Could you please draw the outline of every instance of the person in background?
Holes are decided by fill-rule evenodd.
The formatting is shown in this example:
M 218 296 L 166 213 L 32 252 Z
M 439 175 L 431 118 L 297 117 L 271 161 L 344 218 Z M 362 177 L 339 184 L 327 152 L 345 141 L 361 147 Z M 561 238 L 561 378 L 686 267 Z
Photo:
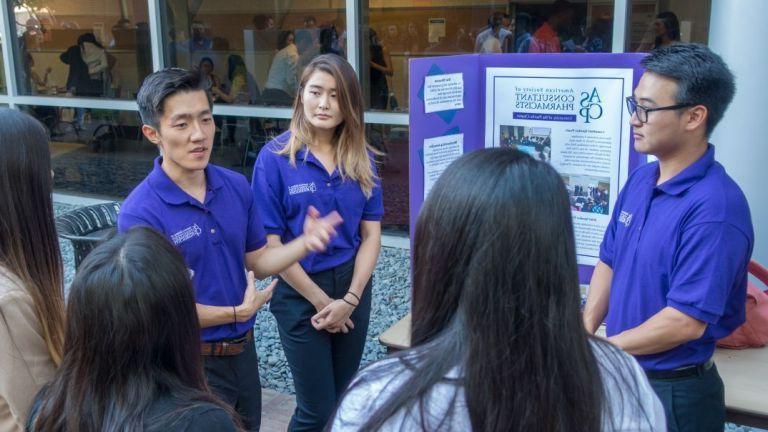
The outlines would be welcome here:
M 32 401 L 41 386 L 50 380 L 61 360 L 64 327 L 63 275 L 59 244 L 55 225 L 51 195 L 53 190 L 52 169 L 47 132 L 37 120 L 17 110 L 0 108 L 0 197 L 0 295 L 0 432 L 15 432 L 23 430 Z
M 717 340 L 728 335 L 744 322 L 748 264 L 754 243 L 754 234 L 747 200 L 739 187 L 715 159 L 715 147 L 707 141 L 735 94 L 735 78 L 721 58 L 702 44 L 673 44 L 654 51 L 641 61 L 645 71 L 627 103 L 636 151 L 655 156 L 657 161 L 643 165 L 630 176 L 618 197 L 601 245 L 584 312 L 584 324 L 588 332 L 594 333 L 605 319 L 608 340 L 637 358 L 664 406 L 670 432 L 723 432 L 726 417 L 723 383 L 712 358 Z
M 585 51 L 590 53 L 601 52 L 611 52 L 612 34 L 612 21 L 608 18 L 598 18 L 592 25 L 588 31 L 584 42 L 581 44 Z
M 382 38 L 382 43 L 388 47 L 389 47 L 390 51 L 400 53 L 404 50 L 405 46 L 404 41 L 397 24 L 389 24 L 386 28 L 386 32 Z
M 507 46 L 508 40 L 513 35 L 507 28 L 503 26 L 503 20 L 504 14 L 500 12 L 495 12 L 488 18 L 488 28 L 477 35 L 475 42 L 475 52 L 480 53 L 499 53 L 504 52 L 503 48 Z
M 255 202 L 263 220 L 270 247 L 278 248 L 301 234 L 303 222 L 296 216 L 314 207 L 325 213 L 338 212 L 344 220 L 337 228 L 338 233 L 325 252 L 312 254 L 281 272 L 270 308 L 277 321 L 281 341 L 293 376 L 297 405 L 288 429 L 292 431 L 320 431 L 326 425 L 336 404 L 359 366 L 365 344 L 371 308 L 372 275 L 380 250 L 383 207 L 381 186 L 373 160 L 374 151 L 366 141 L 363 118 L 364 102 L 361 88 L 354 71 L 344 58 L 333 54 L 317 56 L 306 68 L 302 76 L 289 131 L 277 137 L 262 149 L 255 163 L 252 186 Z
M 676 15 L 670 11 L 666 11 L 658 14 L 653 24 L 655 33 L 654 49 L 667 46 L 676 42 L 680 42 L 681 38 L 679 21 Z
M 229 91 L 223 90 L 220 86 L 212 87 L 211 92 L 216 101 L 231 104 L 235 104 L 244 105 L 257 103 L 261 97 L 259 89 L 254 78 L 247 70 L 244 60 L 240 55 L 233 54 L 228 57 L 228 79 L 230 83 Z M 230 116 L 226 116 L 226 138 L 230 143 L 234 143 L 238 117 Z M 250 119 L 250 123 L 254 126 L 260 124 L 257 119 Z
M 36 17 L 29 17 L 26 21 L 24 26 L 25 30 L 17 39 L 18 47 L 21 60 L 16 62 L 15 67 L 18 78 L 18 90 L 20 94 L 34 94 L 35 88 L 32 78 L 29 74 L 31 68 L 27 62 L 31 55 L 31 51 L 39 51 L 46 38 L 47 29 Z
M 320 29 L 298 29 L 295 34 L 295 43 L 299 57 L 297 64 L 297 73 L 300 74 L 313 58 L 320 54 Z
M 510 15 L 507 13 L 503 13 L 502 16 L 502 27 L 509 31 L 509 32 L 513 34 L 515 33 L 515 28 L 514 30 L 515 23 L 511 19 Z
M 311 34 L 312 38 L 312 46 L 317 47 L 320 45 L 319 38 L 320 29 L 317 25 L 317 21 L 315 17 L 310 15 L 304 17 L 303 21 L 304 29 Z
M 184 255 L 194 285 L 204 369 L 208 383 L 215 394 L 237 410 L 247 430 L 259 430 L 261 414 L 261 391 L 257 356 L 253 339 L 255 314 L 270 298 L 274 283 L 264 290 L 254 288 L 254 275 L 263 278 L 280 272 L 311 252 L 322 251 L 334 233 L 333 224 L 320 218 L 315 209 L 308 209 L 300 232 L 293 241 L 280 248 L 266 248 L 266 236 L 245 176 L 209 163 L 215 130 L 212 115 L 212 101 L 198 73 L 178 68 L 168 68 L 149 75 L 144 81 L 137 97 L 145 137 L 159 148 L 161 155 L 154 162 L 154 169 L 127 197 L 118 216 L 118 231 L 124 232 L 136 225 L 153 227 L 169 239 Z
M 470 35 L 467 29 L 466 25 L 461 24 L 456 27 L 454 38 L 453 50 L 460 52 L 472 52 L 474 44 L 474 39 L 470 37 Z
M 188 41 L 185 48 L 191 53 L 202 50 L 207 51 L 211 50 L 213 46 L 212 38 L 208 34 L 208 28 L 205 23 L 198 21 L 194 21 L 191 23 L 190 30 L 191 36 Z
M 342 43 L 335 26 L 330 26 L 322 29 L 320 33 L 320 54 L 333 54 L 341 56 L 345 55 L 342 47 Z
M 117 47 L 119 48 L 123 43 L 129 42 L 130 41 L 120 39 L 129 34 L 135 32 L 136 28 L 127 17 L 121 17 L 111 28 L 112 37 L 109 43 L 107 44 L 108 48 L 113 49 Z
M 637 49 L 638 52 L 648 52 L 654 49 L 667 46 L 681 41 L 680 24 L 677 16 L 674 12 L 668 11 L 663 11 L 657 15 L 653 22 L 651 22 L 640 43 Z
M 217 88 L 221 86 L 221 82 L 218 76 L 215 72 L 215 66 L 213 60 L 209 57 L 203 57 L 200 61 L 198 65 L 198 69 L 202 77 L 205 82 L 205 86 L 207 90 L 211 90 L 213 88 Z
M 97 246 L 84 260 L 71 287 L 67 307 L 67 326 L 63 360 L 51 382 L 40 391 L 31 410 L 28 431 L 33 432 L 92 432 L 116 430 L 137 431 L 236 431 L 232 410 L 209 392 L 203 373 L 198 339 L 199 327 L 196 319 L 192 285 L 183 257 L 162 235 L 149 228 L 137 228 Z
M 392 60 L 388 49 L 383 44 L 376 33 L 373 29 L 369 29 L 369 46 L 370 58 L 369 62 L 370 68 L 370 107 L 373 109 L 386 110 L 388 106 L 389 92 L 387 77 L 393 75 L 394 71 L 392 64 Z
M 260 97 L 260 93 L 254 79 L 247 70 L 244 60 L 241 55 L 233 54 L 227 58 L 228 69 L 229 91 L 224 91 L 220 85 L 211 88 L 212 94 L 216 99 L 226 103 L 235 104 L 248 104 L 254 102 Z
M 263 95 L 264 102 L 271 105 L 290 105 L 296 93 L 298 82 L 297 67 L 299 59 L 299 55 L 298 50 L 294 42 L 295 36 L 293 31 L 284 31 L 280 33 L 278 40 L 278 51 L 273 60 L 269 72 Z
M 33 95 L 47 94 L 49 83 L 49 76 L 52 71 L 52 67 L 47 67 L 42 78 L 40 76 L 34 69 L 35 63 L 33 56 L 29 53 L 26 53 L 26 58 L 25 67 L 27 70 L 27 75 L 30 79 L 31 90 Z
M 69 70 L 66 85 L 69 92 L 78 97 L 100 97 L 104 96 L 106 74 L 108 70 L 108 60 L 106 52 L 93 33 L 84 33 L 78 37 L 77 44 L 68 48 L 65 52 L 60 55 L 60 60 L 69 66 Z M 82 129 L 85 112 L 85 108 L 75 108 L 75 116 L 73 123 L 76 130 Z
M 556 0 L 550 7 L 550 11 L 547 19 L 534 33 L 529 48 L 529 53 L 560 53 L 563 51 L 558 33 L 569 26 L 572 21 L 574 13 L 573 5 L 568 0 Z
M 259 14 L 253 17 L 252 21 L 255 31 L 255 49 L 258 51 L 263 51 L 271 53 L 276 49 L 277 45 L 278 33 L 273 15 Z
M 518 150 L 499 148 L 474 151 L 453 162 L 437 181 L 420 212 L 414 236 L 411 348 L 371 365 L 359 373 L 344 396 L 329 428 L 333 431 L 390 431 L 413 430 L 444 431 L 476 431 L 665 432 L 664 412 L 635 359 L 604 340 L 590 335 L 580 326 L 580 294 L 574 235 L 568 193 L 561 177 L 552 167 Z
M 414 21 L 409 21 L 407 25 L 407 33 L 405 37 L 406 55 L 420 53 L 424 46 L 424 42 L 421 37 L 418 25 Z

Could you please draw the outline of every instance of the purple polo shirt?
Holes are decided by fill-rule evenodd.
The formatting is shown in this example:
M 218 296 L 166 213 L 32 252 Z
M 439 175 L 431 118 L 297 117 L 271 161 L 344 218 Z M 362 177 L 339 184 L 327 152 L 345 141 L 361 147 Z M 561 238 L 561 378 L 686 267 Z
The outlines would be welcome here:
M 335 210 L 342 216 L 344 222 L 336 228 L 337 233 L 323 253 L 311 253 L 299 262 L 306 272 L 313 273 L 330 269 L 353 258 L 361 242 L 359 226 L 361 221 L 380 221 L 383 214 L 382 190 L 378 178 L 370 198 L 366 198 L 358 183 L 349 179 L 343 180 L 337 169 L 330 175 L 319 161 L 306 149 L 299 151 L 296 156 L 296 166 L 291 166 L 288 156 L 275 154 L 286 145 L 291 133 L 286 132 L 269 142 L 259 153 L 254 169 L 252 188 L 258 210 L 267 233 L 280 235 L 283 243 L 289 242 L 302 234 L 304 221 L 309 205 L 314 206 L 323 216 Z M 370 161 L 375 173 L 375 165 Z
M 657 354 L 635 356 L 645 370 L 668 370 L 704 363 L 713 355 L 716 341 L 727 335 L 744 322 L 747 270 L 753 246 L 754 237 L 748 204 L 741 190 L 714 158 L 714 147 L 710 145 L 702 157 L 671 179 L 658 186 L 659 166 L 657 161 L 640 167 L 630 177 L 619 196 L 600 249 L 600 260 L 612 268 L 613 274 L 606 325 L 608 337 L 636 327 L 667 306 L 706 323 L 707 327 L 702 337 Z
M 154 160 L 154 169 L 129 195 L 122 206 L 118 218 L 118 231 L 123 232 L 136 225 L 150 226 L 165 235 L 182 253 L 188 266 L 193 274 L 196 302 L 212 306 L 234 306 L 242 303 L 247 280 L 245 272 L 245 254 L 259 249 L 266 244 L 266 236 L 245 177 L 229 170 L 210 164 L 205 169 L 207 188 L 205 201 L 201 203 L 189 195 L 173 182 L 161 168 L 161 157 Z M 255 317 L 244 323 L 234 323 L 205 328 L 201 330 L 202 341 L 213 341 L 232 338 L 243 334 L 253 327 Z

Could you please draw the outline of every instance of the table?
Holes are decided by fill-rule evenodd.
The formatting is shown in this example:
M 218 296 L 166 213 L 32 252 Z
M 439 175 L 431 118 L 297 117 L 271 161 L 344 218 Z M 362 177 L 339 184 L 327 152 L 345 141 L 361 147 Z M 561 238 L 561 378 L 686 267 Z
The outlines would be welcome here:
M 768 429 L 768 347 L 741 350 L 716 349 L 714 359 L 725 386 L 725 399 L 728 421 L 742 425 Z M 380 335 L 379 340 L 389 351 L 401 350 L 410 347 L 410 335 L 411 317 L 410 313 L 404 317 Z M 597 332 L 604 335 L 604 326 Z
M 408 314 L 380 335 L 379 338 L 380 343 L 386 347 L 389 352 L 406 349 L 410 347 L 410 337 L 411 315 L 409 312 Z
M 768 347 L 741 350 L 717 349 L 714 356 L 715 362 L 725 385 L 725 398 L 728 420 L 734 423 L 768 429 Z

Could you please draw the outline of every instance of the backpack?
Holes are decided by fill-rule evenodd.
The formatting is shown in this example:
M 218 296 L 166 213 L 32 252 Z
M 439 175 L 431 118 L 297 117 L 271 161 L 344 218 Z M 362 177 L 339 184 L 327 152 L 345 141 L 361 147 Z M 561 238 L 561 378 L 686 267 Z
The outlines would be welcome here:
M 744 323 L 728 336 L 719 340 L 716 345 L 721 348 L 742 349 L 753 347 L 764 347 L 768 342 L 768 291 L 762 290 L 748 280 L 746 302 L 746 318 Z M 755 261 L 750 261 L 747 271 L 768 288 L 768 269 L 762 266 Z

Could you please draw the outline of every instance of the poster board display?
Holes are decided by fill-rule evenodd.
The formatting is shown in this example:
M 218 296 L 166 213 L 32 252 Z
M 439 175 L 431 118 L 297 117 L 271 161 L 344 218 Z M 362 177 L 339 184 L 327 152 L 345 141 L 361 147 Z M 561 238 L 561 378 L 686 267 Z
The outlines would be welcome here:
M 462 154 L 485 147 L 514 147 L 552 165 L 561 175 L 568 191 L 573 216 L 581 283 L 587 283 L 598 258 L 599 246 L 619 191 L 632 170 L 646 161 L 645 156 L 634 152 L 625 100 L 630 96 L 642 73 L 640 61 L 645 54 L 584 54 L 576 55 L 542 54 L 482 55 L 472 54 L 447 57 L 412 59 L 410 65 L 410 218 L 412 234 L 418 213 L 433 184 L 448 165 Z

